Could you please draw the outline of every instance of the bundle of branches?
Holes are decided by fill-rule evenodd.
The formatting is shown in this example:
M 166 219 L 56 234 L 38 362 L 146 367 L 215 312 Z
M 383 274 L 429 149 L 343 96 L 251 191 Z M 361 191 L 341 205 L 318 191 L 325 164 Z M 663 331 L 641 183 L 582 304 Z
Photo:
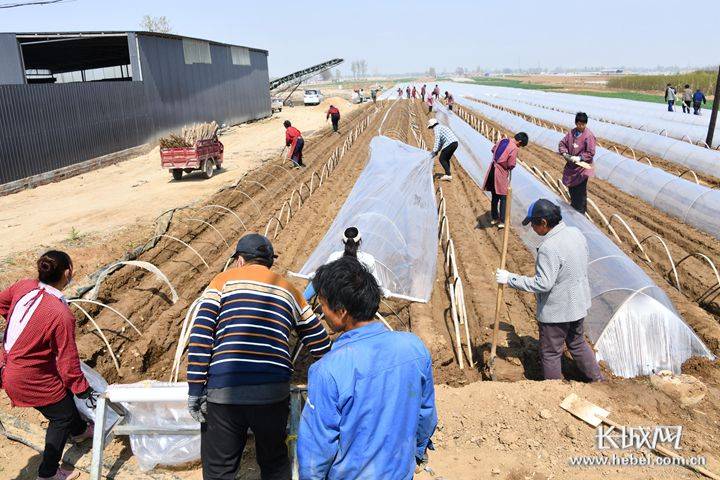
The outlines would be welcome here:
M 199 141 L 212 139 L 217 135 L 218 127 L 217 123 L 213 121 L 214 122 L 194 124 L 190 126 L 183 127 L 180 135 L 174 134 L 161 138 L 160 143 L 160 148 L 169 148 L 192 147 Z

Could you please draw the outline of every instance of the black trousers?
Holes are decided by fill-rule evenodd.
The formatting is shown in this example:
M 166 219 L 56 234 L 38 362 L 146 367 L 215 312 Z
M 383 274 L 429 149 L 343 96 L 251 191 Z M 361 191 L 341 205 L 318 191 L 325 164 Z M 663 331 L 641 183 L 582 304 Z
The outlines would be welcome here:
M 444 170 L 446 175 L 451 175 L 450 162 L 451 158 L 458 146 L 458 142 L 452 142 L 441 150 L 439 158 L 440 163 Z
M 88 424 L 81 418 L 73 399 L 72 393 L 68 392 L 66 396 L 58 402 L 47 406 L 35 407 L 49 422 L 46 433 L 45 444 L 41 463 L 38 470 L 38 477 L 52 477 L 56 473 L 60 463 L 64 448 L 69 436 L 76 436 L 85 432 Z
M 682 106 L 683 112 L 686 113 L 690 113 L 691 111 L 692 101 L 686 100 L 688 101 L 683 101 Z
M 589 179 L 585 178 L 582 183 L 575 186 L 568 187 L 570 195 L 572 207 L 580 213 L 585 214 L 587 210 L 587 185 Z
M 331 115 L 331 120 L 334 133 L 338 131 L 340 116 L 338 115 Z
M 428 108 L 429 108 L 428 113 L 432 113 L 433 106 L 431 105 L 429 105 Z
M 242 454 L 246 444 L 248 427 L 255 436 L 257 462 L 260 467 L 262 480 L 289 480 L 291 476 L 286 439 L 286 430 L 289 413 L 289 397 L 278 403 L 266 405 L 229 405 L 209 403 L 206 419 L 201 428 L 201 455 L 204 480 L 234 480 L 239 467 Z
M 506 204 L 507 196 L 496 194 L 493 190 L 491 193 L 491 218 L 494 220 L 498 220 L 503 223 L 505 222 L 506 210 Z

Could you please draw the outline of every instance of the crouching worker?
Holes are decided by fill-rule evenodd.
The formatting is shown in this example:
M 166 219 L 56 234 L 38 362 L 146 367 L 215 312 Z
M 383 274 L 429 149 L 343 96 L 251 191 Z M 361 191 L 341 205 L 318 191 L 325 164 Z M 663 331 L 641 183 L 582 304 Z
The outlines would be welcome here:
M 256 455 L 263 480 L 289 480 L 290 474 L 286 436 L 292 366 L 288 340 L 293 330 L 316 359 L 329 351 L 330 341 L 327 333 L 301 295 L 283 278 L 270 270 L 276 257 L 270 241 L 260 234 L 248 234 L 241 238 L 236 247 L 234 267 L 216 276 L 205 291 L 191 330 L 187 376 L 189 384 L 189 409 L 192 416 L 201 423 L 201 455 L 204 480 L 231 480 L 235 478 L 246 442 L 248 429 L 252 429 L 255 439 Z
M 46 434 L 45 445 L 38 471 L 38 479 L 68 480 L 77 478 L 80 472 L 65 470 L 59 467 L 65 445 L 68 439 L 77 443 L 93 437 L 93 427 L 82 420 L 73 398 L 73 394 L 87 402 L 89 406 L 94 407 L 93 391 L 81 371 L 75 336 L 75 318 L 68 306 L 62 291 L 71 281 L 73 273 L 72 261 L 66 253 L 59 251 L 47 251 L 37 262 L 38 278 L 21 280 L 0 293 L 0 313 L 6 320 L 5 338 L 0 353 L 0 383 L 14 406 L 35 408 L 49 421 Z
M 319 268 L 313 281 L 326 319 L 332 330 L 340 334 L 329 353 L 309 369 L 308 398 L 302 414 L 298 438 L 298 454 L 300 478 L 308 480 L 343 479 L 412 479 L 416 466 L 426 461 L 426 451 L 431 445 L 430 438 L 437 425 L 431 357 L 420 339 L 411 333 L 389 331 L 382 323 L 373 321 L 380 301 L 381 291 L 373 276 L 354 258 L 344 257 Z
M 537 250 L 535 277 L 528 277 L 498 269 L 496 273 L 496 281 L 518 290 L 535 293 L 537 301 L 537 318 L 539 325 L 540 354 L 543 373 L 545 380 L 562 379 L 561 358 L 566 344 L 581 372 L 591 381 L 603 380 L 594 352 L 584 338 L 583 322 L 591 303 L 590 289 L 588 279 L 588 249 L 585 237 L 577 228 L 566 226 L 562 221 L 561 208 L 546 199 L 539 199 L 531 205 L 522 225 L 531 224 L 535 233 L 544 238 Z
M 386 297 L 390 295 L 390 291 L 382 287 L 382 283 L 379 277 L 375 257 L 369 253 L 358 251 L 362 241 L 359 229 L 356 227 L 347 227 L 344 232 L 342 242 L 344 249 L 336 251 L 329 255 L 325 263 L 330 263 L 343 257 L 349 257 L 356 258 L 373 276 L 381 287 L 382 295 Z M 304 292 L 304 298 L 309 302 L 316 294 L 312 280 L 314 273 L 310 278 L 311 280 Z

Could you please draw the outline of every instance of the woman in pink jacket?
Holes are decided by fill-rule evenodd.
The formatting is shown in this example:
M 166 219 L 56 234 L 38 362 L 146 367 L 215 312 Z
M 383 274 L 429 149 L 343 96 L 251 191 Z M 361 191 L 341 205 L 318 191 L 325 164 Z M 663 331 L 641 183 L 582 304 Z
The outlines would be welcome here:
M 506 200 L 510 183 L 510 171 L 516 166 L 516 159 L 519 148 L 524 147 L 528 144 L 528 135 L 524 132 L 520 132 L 516 134 L 512 140 L 505 138 L 496 143 L 492 149 L 493 155 L 493 164 L 488 170 L 483 184 L 486 191 L 490 191 L 492 196 L 491 203 L 491 225 L 497 225 L 498 229 L 502 229 L 505 227 L 506 215 Z
M 566 163 L 563 173 L 563 184 L 567 186 L 570 194 L 572 208 L 585 215 L 587 208 L 587 189 L 588 179 L 594 175 L 594 169 L 592 165 L 596 147 L 596 140 L 592 132 L 587 128 L 588 116 L 583 112 L 578 112 L 575 117 L 576 127 L 566 134 L 559 144 L 558 149 L 559 154 L 565 159 Z

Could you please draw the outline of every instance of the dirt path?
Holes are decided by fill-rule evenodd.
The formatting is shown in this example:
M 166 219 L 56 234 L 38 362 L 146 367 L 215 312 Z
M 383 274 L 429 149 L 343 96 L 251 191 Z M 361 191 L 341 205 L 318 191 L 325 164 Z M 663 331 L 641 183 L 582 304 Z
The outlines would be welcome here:
M 682 316 L 716 354 L 720 351 L 720 291 L 714 273 L 703 259 L 695 257 L 688 258 L 677 268 L 682 291 L 675 289 L 675 279 L 671 271 L 667 255 L 660 241 L 646 242 L 643 246 L 652 263 L 648 263 L 635 245 L 630 235 L 620 222 L 614 221 L 613 226 L 623 242 L 618 244 L 669 296 Z M 589 195 L 606 217 L 616 214 L 626 221 L 641 241 L 649 236 L 659 235 L 666 241 L 675 263 L 696 252 L 706 254 L 717 265 L 720 260 L 720 242 L 706 234 L 684 224 L 642 201 L 597 178 L 592 178 L 589 184 Z M 554 179 L 561 177 L 563 165 L 556 153 L 532 143 L 520 153 L 520 158 L 529 165 L 550 173 Z M 499 129 L 505 136 L 511 132 L 473 111 L 477 117 Z M 589 211 L 596 223 L 601 221 Z

